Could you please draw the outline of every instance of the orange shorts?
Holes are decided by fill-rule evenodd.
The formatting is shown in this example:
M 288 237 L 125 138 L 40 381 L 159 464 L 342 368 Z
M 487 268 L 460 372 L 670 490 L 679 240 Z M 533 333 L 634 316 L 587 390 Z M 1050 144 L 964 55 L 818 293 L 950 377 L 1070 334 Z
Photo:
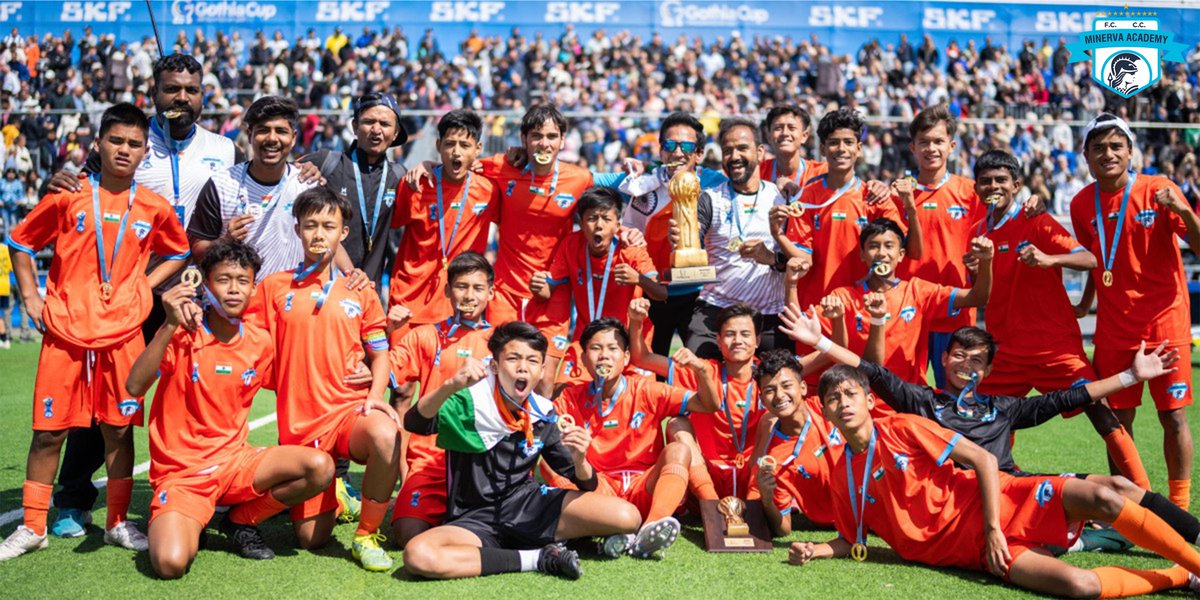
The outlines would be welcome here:
M 335 419 L 333 426 L 315 439 L 302 445 L 319 449 L 328 453 L 335 459 L 351 459 L 349 448 L 351 434 L 356 421 L 360 417 L 359 406 L 349 406 L 342 414 L 334 413 L 330 416 Z M 325 491 L 299 504 L 293 506 L 290 513 L 293 521 L 310 518 L 337 509 L 336 488 L 337 481 L 333 481 Z
M 718 497 L 723 498 L 727 496 L 736 496 L 743 499 L 747 498 L 751 488 L 750 469 L 749 461 L 743 468 L 735 469 L 730 461 L 721 460 L 719 461 L 707 460 L 706 465 Z
M 1001 482 L 1001 503 L 1000 510 L 1001 524 L 1013 560 L 1029 549 L 1050 545 L 1069 548 L 1081 532 L 1083 523 L 1068 524 L 1063 503 L 1063 486 L 1072 476 L 1032 476 L 1003 478 Z M 981 530 L 978 536 L 979 552 L 979 570 L 986 570 L 986 545 Z
M 434 526 L 441 525 L 444 521 L 446 510 L 447 486 L 445 457 L 443 453 L 440 460 L 424 462 L 418 470 L 410 471 L 397 496 L 393 511 L 393 522 L 403 518 L 414 518 Z
M 621 498 L 636 506 L 644 519 L 649 513 L 653 499 L 653 491 L 646 488 L 651 470 L 646 471 L 619 471 L 608 473 L 597 472 L 598 478 L 598 485 L 596 492 L 607 495 Z
M 43 339 L 34 391 L 33 416 L 33 431 L 59 431 L 74 428 L 88 427 L 97 422 L 115 426 L 144 425 L 143 397 L 130 397 L 125 391 L 125 381 L 134 363 L 145 347 L 140 331 L 126 342 L 104 349 L 85 349 L 66 343 L 47 331 Z
M 547 356 L 555 359 L 562 358 L 570 342 L 568 335 L 571 297 L 568 290 L 560 287 L 552 295 L 549 301 L 537 299 L 527 299 L 497 288 L 495 296 L 488 308 L 489 320 L 494 326 L 517 320 L 522 320 L 535 326 L 546 336 L 548 343 Z
M 232 452 L 219 464 L 192 473 L 184 472 L 170 475 L 155 483 L 150 508 L 150 521 L 165 513 L 178 512 L 202 524 L 207 524 L 212 517 L 216 506 L 230 506 L 247 502 L 260 497 L 263 493 L 254 490 L 253 483 L 255 474 L 263 459 L 277 447 L 265 448 L 246 445 Z
M 1149 381 L 1149 391 L 1157 410 L 1164 411 L 1182 408 L 1192 404 L 1191 379 L 1191 347 L 1187 344 L 1168 347 L 1179 352 L 1178 370 Z M 1113 350 L 1105 348 L 1096 348 L 1093 354 L 1093 361 L 1097 374 L 1101 377 L 1108 377 L 1119 373 L 1129 368 L 1137 350 Z M 1108 396 L 1109 406 L 1114 409 L 1133 409 L 1141 405 L 1143 383 L 1137 383 L 1132 386 Z
M 979 392 L 985 394 L 1024 397 L 1035 389 L 1042 393 L 1067 389 L 1089 383 L 1097 379 L 1095 371 L 1082 353 L 1076 354 L 1065 354 L 1032 361 L 1000 352 L 993 361 L 991 373 L 979 383 Z M 1070 417 L 1082 413 L 1082 408 L 1064 413 L 1064 417 Z

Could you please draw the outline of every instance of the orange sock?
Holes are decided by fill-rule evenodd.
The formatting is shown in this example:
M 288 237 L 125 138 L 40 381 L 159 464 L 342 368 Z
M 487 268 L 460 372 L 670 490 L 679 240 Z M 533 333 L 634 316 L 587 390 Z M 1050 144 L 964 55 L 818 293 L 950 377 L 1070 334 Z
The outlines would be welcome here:
M 1103 437 L 1109 455 L 1122 475 L 1139 487 L 1147 490 L 1151 489 L 1148 477 L 1138 451 L 1132 439 L 1125 428 L 1119 427 Z
M 1185 511 L 1189 510 L 1190 502 L 1190 492 L 1191 482 L 1189 478 L 1185 480 L 1168 480 L 1168 496 L 1170 500 Z
M 121 522 L 126 520 L 133 484 L 133 478 L 124 478 L 114 479 L 110 478 L 107 482 L 106 491 L 107 518 L 106 529 L 110 529 Z
M 229 519 L 236 524 L 256 526 L 271 517 L 285 509 L 286 505 L 278 501 L 269 490 L 258 498 L 235 506 L 229 511 Z
M 359 525 L 356 531 L 356 535 L 363 535 L 373 533 L 379 528 L 385 517 L 388 505 L 388 502 L 378 502 L 364 498 L 362 502 Z
M 662 468 L 652 494 L 652 500 L 649 512 L 645 520 L 648 523 L 671 515 L 682 502 L 687 491 L 689 475 L 688 469 L 682 465 L 674 464 L 666 464 Z
M 700 500 L 717 500 L 718 498 L 712 479 L 705 464 L 691 466 L 688 471 L 689 479 L 689 487 L 694 495 Z
M 24 526 L 30 529 L 39 535 L 45 535 L 48 511 L 50 506 L 53 486 L 25 479 L 23 486 L 22 503 L 24 510 Z
M 1118 598 L 1148 594 L 1164 590 L 1179 588 L 1187 584 L 1189 572 L 1181 566 L 1175 566 L 1167 569 L 1151 570 L 1138 570 L 1121 567 L 1108 566 L 1091 569 L 1100 578 L 1101 590 L 1099 598 Z
M 1127 499 L 1116 519 L 1112 521 L 1112 526 L 1129 540 L 1140 547 L 1150 550 L 1169 560 L 1182 566 L 1191 572 L 1200 574 L 1200 553 L 1189 542 L 1185 540 L 1157 515 Z

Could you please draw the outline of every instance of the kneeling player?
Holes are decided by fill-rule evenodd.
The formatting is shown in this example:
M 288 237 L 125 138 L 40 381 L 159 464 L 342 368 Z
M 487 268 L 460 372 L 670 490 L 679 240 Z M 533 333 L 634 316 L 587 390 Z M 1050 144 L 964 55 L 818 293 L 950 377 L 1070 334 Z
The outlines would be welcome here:
M 203 262 L 205 293 L 209 306 L 203 311 L 189 299 L 196 291 L 184 284 L 165 293 L 166 321 L 133 366 L 125 387 L 135 397 L 145 393 L 160 373 L 163 377 L 152 405 L 149 426 L 151 462 L 150 479 L 153 490 L 149 536 L 151 566 L 161 578 L 177 578 L 185 574 L 197 552 L 199 538 L 218 505 L 233 506 L 221 522 L 221 530 L 228 535 L 245 558 L 270 559 L 275 557 L 255 525 L 288 507 L 321 493 L 332 481 L 334 466 L 330 456 L 320 450 L 295 446 L 262 448 L 249 445 L 247 419 L 255 394 L 263 387 L 273 387 L 273 346 L 269 333 L 251 324 L 239 323 L 262 261 L 251 247 L 239 241 L 221 240 L 212 245 Z
M 408 543 L 403 557 L 408 571 L 425 577 L 445 579 L 534 570 L 571 579 L 582 575 L 577 554 L 556 542 L 581 537 L 634 533 L 642 523 L 636 507 L 620 499 L 595 493 L 599 481 L 586 456 L 592 439 L 586 428 L 576 427 L 560 432 L 551 402 L 533 392 L 543 373 L 547 340 L 534 326 L 516 320 L 496 328 L 487 346 L 491 352 L 490 371 L 481 361 L 469 360 L 450 381 L 426 393 L 405 416 L 405 428 L 412 433 L 437 434 L 437 445 L 447 451 L 448 490 L 446 524 L 421 533 Z M 540 457 L 585 493 L 536 485 L 530 473 Z
M 1078 478 L 1050 476 L 1016 477 L 998 472 L 996 457 L 958 434 L 916 415 L 901 414 L 876 420 L 870 414 L 875 400 L 864 372 L 841 364 L 824 373 L 818 386 L 824 413 L 842 435 L 847 449 L 834 465 L 832 473 L 846 472 L 846 477 L 832 477 L 831 498 L 840 509 L 834 517 L 840 537 L 822 545 L 799 541 L 790 548 L 789 561 L 801 565 L 815 558 L 854 556 L 858 561 L 867 558 L 866 533 L 873 530 L 904 559 L 925 564 L 983 570 L 1029 590 L 1081 598 L 1130 596 L 1186 586 L 1200 570 L 1200 554 L 1157 516 L 1109 489 Z M 1138 570 L 1116 567 L 1081 569 L 1049 556 L 1044 545 L 1069 546 L 1082 521 L 1104 520 L 1135 543 L 1182 566 L 1156 570 Z

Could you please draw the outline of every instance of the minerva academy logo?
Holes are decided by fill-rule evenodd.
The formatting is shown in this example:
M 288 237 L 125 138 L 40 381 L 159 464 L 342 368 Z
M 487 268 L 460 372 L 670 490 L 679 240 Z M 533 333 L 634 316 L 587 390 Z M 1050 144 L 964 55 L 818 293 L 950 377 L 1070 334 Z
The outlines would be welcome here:
M 1081 41 L 1067 44 L 1071 63 L 1092 60 L 1092 78 L 1101 85 L 1123 97 L 1128 98 L 1148 88 L 1160 79 L 1162 61 L 1184 63 L 1183 51 L 1186 45 L 1172 40 L 1173 33 L 1160 31 L 1160 22 L 1151 11 L 1124 10 L 1098 14 L 1092 24 L 1092 29 L 1081 34 Z

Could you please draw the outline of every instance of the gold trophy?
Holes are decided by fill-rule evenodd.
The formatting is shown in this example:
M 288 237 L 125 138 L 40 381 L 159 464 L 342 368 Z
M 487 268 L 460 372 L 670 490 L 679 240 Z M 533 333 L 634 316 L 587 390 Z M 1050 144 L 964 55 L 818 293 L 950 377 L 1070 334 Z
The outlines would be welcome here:
M 718 506 L 718 510 L 725 520 L 725 535 L 733 537 L 744 537 L 750 535 L 749 527 L 745 520 L 746 502 L 735 496 L 728 496 L 721 499 Z
M 699 178 L 692 170 L 678 170 L 668 183 L 668 191 L 673 207 L 673 216 L 680 230 L 680 237 L 671 257 L 670 281 L 669 285 L 674 286 L 712 283 L 717 281 L 715 267 L 709 266 L 707 253 L 702 246 L 697 215 L 698 201 L 701 191 Z

